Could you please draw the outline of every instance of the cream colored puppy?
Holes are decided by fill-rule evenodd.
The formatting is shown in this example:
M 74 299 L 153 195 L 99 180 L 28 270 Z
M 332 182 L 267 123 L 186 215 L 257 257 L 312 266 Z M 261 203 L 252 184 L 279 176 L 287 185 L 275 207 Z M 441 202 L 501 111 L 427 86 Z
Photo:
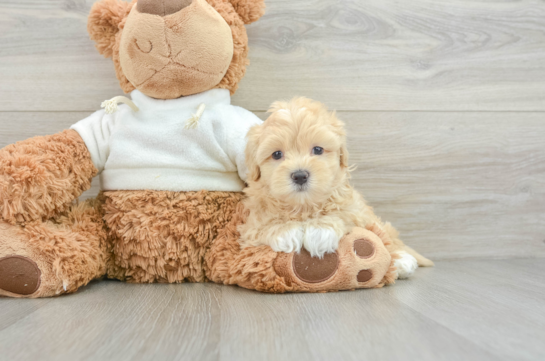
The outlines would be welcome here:
M 242 247 L 268 245 L 276 252 L 298 252 L 303 246 L 313 256 L 321 257 L 327 252 L 335 252 L 342 237 L 354 227 L 365 227 L 374 223 L 380 225 L 391 237 L 401 257 L 396 263 L 399 278 L 405 278 L 411 275 L 418 266 L 432 266 L 432 262 L 405 245 L 398 237 L 397 231 L 388 223 L 384 223 L 376 216 L 360 194 L 349 183 L 349 167 L 344 124 L 322 104 L 305 98 L 297 98 L 289 102 L 277 102 L 272 105 L 270 116 L 263 124 L 250 128 L 246 150 L 246 163 L 249 170 L 245 204 L 250 213 L 246 223 L 239 228 Z

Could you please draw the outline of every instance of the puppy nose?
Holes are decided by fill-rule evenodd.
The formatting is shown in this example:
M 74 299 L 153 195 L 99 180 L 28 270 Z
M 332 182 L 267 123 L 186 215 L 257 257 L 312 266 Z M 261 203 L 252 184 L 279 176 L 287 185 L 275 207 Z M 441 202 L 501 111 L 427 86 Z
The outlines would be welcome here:
M 150 14 L 155 15 L 164 16 L 176 13 L 191 4 L 193 0 L 138 0 L 137 4 L 137 8 L 138 12 Z
M 305 184 L 307 182 L 309 175 L 310 174 L 306 171 L 299 170 L 291 174 L 291 177 L 294 183 L 301 185 Z

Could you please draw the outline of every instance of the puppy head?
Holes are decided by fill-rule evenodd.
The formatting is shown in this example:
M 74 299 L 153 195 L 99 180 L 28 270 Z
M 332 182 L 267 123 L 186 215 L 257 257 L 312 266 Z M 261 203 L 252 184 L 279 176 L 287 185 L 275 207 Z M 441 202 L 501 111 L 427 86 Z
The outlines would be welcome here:
M 263 124 L 253 127 L 248 134 L 248 144 L 246 150 L 246 160 L 249 170 L 248 182 L 251 187 L 261 187 L 271 196 L 279 201 L 294 205 L 316 204 L 327 200 L 337 186 L 345 183 L 348 172 L 348 155 L 344 125 L 336 116 L 334 112 L 329 112 L 324 105 L 306 98 L 296 98 L 289 102 L 275 102 L 269 111 L 271 115 Z

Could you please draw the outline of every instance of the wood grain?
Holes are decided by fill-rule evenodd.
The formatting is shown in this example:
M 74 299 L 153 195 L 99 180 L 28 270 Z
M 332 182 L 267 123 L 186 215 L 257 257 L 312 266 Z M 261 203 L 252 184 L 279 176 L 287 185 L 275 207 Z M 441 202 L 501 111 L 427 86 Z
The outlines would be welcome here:
M 7 360 L 20 360 L 27 359 L 42 360 L 45 356 L 63 360 L 148 360 L 152 359 L 171 360 L 217 360 L 220 337 L 220 318 L 221 286 L 209 284 L 168 285 L 164 284 L 136 285 L 110 281 L 92 284 L 73 295 L 56 298 L 11 326 L 0 331 L 0 358 Z M 19 305 L 20 312 L 24 312 L 25 305 L 33 300 L 0 299 L 0 309 L 7 303 L 13 311 Z
M 346 122 L 349 143 L 350 161 L 358 167 L 352 175 L 352 182 L 384 220 L 390 221 L 400 232 L 405 242 L 433 259 L 444 259 L 474 257 L 545 257 L 545 151 L 543 113 L 485 112 L 339 112 L 338 116 Z M 39 134 L 49 134 L 65 129 L 78 120 L 87 116 L 89 112 L 42 112 L 38 113 L 16 112 L 0 113 L 0 147 Z M 82 198 L 95 196 L 100 188 L 96 178 L 91 189 Z M 255 113 L 264 119 L 268 114 Z
M 454 333 L 407 307 L 398 300 L 390 296 L 388 289 L 368 290 L 364 292 L 345 292 L 324 294 L 264 295 L 238 288 L 226 287 L 223 291 L 221 359 L 230 360 L 396 360 L 433 360 L 442 359 L 493 360 L 493 356 Z
M 268 295 L 235 287 L 210 284 L 135 285 L 112 281 L 94 282 L 72 295 L 40 300 L 0 299 L 0 360 L 166 360 L 420 360 L 542 360 L 545 356 L 545 306 L 542 301 L 545 294 L 544 259 L 480 260 L 438 261 L 435 268 L 419 269 L 412 278 L 381 289 L 323 294 Z M 5 324 L 5 316 L 18 315 Z
M 414 279 L 406 282 L 400 282 L 391 288 L 392 295 L 414 310 L 463 337 L 470 339 L 484 350 L 509 360 L 541 360 L 545 358 L 545 347 L 542 341 L 545 337 L 545 305 L 543 301 L 545 294 L 545 280 L 540 276 L 545 270 L 545 263 L 543 259 L 518 259 L 509 261 L 486 260 L 461 260 L 439 263 L 440 270 L 426 269 L 419 270 Z M 415 282 L 420 285 L 414 288 Z
M 30 315 L 51 301 L 51 299 L 46 299 L 26 300 L 22 301 L 19 299 L 8 299 L 0 298 L 0 331 L 12 325 L 22 319 Z
M 353 182 L 383 219 L 390 221 L 400 230 L 402 238 L 410 245 L 433 258 L 545 256 L 545 131 L 542 113 L 437 113 L 433 112 L 399 113 L 368 112 L 364 113 L 341 113 L 340 117 L 347 123 L 351 161 L 359 167 L 353 174 Z
M 272 101 L 303 95 L 323 101 L 340 110 L 545 110 L 545 2 L 535 0 L 507 1 L 471 0 L 415 0 L 407 2 L 376 0 L 365 1 L 343 0 L 267 0 L 267 13 L 261 20 L 248 27 L 251 65 L 234 99 L 235 103 L 251 110 L 266 110 Z M 103 59 L 96 51 L 86 32 L 86 18 L 93 1 L 75 0 L 35 1 L 3 0 L 0 5 L 0 111 L 93 111 L 103 101 L 121 93 L 110 60 Z

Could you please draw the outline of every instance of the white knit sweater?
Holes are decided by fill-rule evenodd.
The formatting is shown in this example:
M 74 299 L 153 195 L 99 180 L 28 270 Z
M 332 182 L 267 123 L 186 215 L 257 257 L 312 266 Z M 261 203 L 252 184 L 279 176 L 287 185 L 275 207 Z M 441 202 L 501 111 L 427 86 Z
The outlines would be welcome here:
M 128 105 L 121 105 L 115 113 L 108 114 L 103 110 L 95 113 L 72 126 L 82 137 L 90 153 L 94 164 L 101 174 L 101 182 L 103 190 L 155 190 L 188 191 L 208 190 L 213 191 L 239 191 L 243 189 L 247 171 L 244 160 L 245 138 L 249 128 L 262 122 L 254 114 L 242 108 L 230 105 L 230 95 L 227 89 L 214 89 L 203 93 L 171 100 L 160 100 L 151 98 L 136 90 L 131 93 L 132 100 L 139 110 L 135 112 Z M 187 122 L 197 111 L 201 104 L 205 105 L 204 111 L 194 128 L 187 128 Z

